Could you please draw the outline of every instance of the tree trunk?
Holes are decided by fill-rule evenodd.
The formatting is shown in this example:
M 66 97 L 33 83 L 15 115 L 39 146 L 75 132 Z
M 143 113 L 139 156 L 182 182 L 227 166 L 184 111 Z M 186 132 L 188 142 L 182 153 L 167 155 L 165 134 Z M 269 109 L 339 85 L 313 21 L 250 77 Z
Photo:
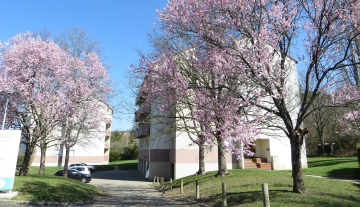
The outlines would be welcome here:
M 45 162 L 46 150 L 47 148 L 45 144 L 43 143 L 41 143 L 40 148 L 41 151 L 40 164 L 39 174 L 42 175 L 45 173 Z
M 296 134 L 292 134 L 292 137 L 290 138 L 291 148 L 292 167 L 293 187 L 293 192 L 302 194 L 306 192 L 302 173 L 301 153 L 302 141 L 303 137 L 301 137 L 301 135 Z
M 325 153 L 325 141 L 323 135 L 321 138 L 321 148 L 322 152 L 321 152 L 323 156 Z
M 218 171 L 217 176 L 224 176 L 227 172 L 226 160 L 225 153 L 224 144 L 224 140 L 219 136 L 217 136 L 216 139 L 217 139 L 218 149 Z
M 60 152 L 58 159 L 58 166 L 62 166 L 63 154 L 64 145 L 62 144 L 60 144 L 59 154 Z
M 204 162 L 205 154 L 205 149 L 203 145 L 204 144 L 199 143 L 201 144 L 198 144 L 199 148 L 199 169 L 197 173 L 195 174 L 200 175 L 206 174 L 205 173 L 205 160 Z
M 69 150 L 70 152 L 69 148 L 66 148 L 66 153 L 64 167 L 64 171 L 63 176 L 66 177 L 67 177 L 68 173 L 68 169 L 69 157 Z
M 35 144 L 29 143 L 27 143 L 25 153 L 23 162 L 21 168 L 19 170 L 18 175 L 20 176 L 24 176 L 28 175 L 29 167 L 31 159 L 31 156 L 34 150 L 35 146 Z
M 325 142 L 324 138 L 324 134 L 322 130 L 318 130 L 318 135 L 320 140 L 321 146 L 321 153 L 320 151 L 321 155 L 325 154 L 325 145 L 324 147 Z

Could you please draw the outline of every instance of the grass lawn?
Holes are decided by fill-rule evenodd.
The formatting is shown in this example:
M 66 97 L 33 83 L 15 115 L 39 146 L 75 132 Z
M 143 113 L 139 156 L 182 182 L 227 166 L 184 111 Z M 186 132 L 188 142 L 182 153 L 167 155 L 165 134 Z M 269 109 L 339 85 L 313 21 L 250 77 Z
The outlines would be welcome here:
M 271 206 L 290 206 L 294 207 L 299 206 L 359 206 L 360 200 L 360 186 L 349 182 L 304 176 L 304 180 L 307 192 L 308 193 L 300 195 L 292 192 L 292 182 L 291 171 L 275 171 L 253 170 L 229 170 L 229 175 L 222 177 L 214 177 L 216 172 L 210 172 L 205 175 L 199 176 L 191 176 L 184 178 L 184 194 L 179 193 L 180 180 L 173 180 L 173 191 L 169 190 L 165 192 L 165 196 L 183 196 L 195 201 L 195 180 L 199 180 L 200 186 L 200 202 L 205 203 L 211 206 L 221 206 L 221 190 L 222 182 L 226 183 L 227 193 L 227 200 L 228 206 L 246 206 L 255 207 L 262 206 L 262 183 L 268 183 Z M 358 167 L 357 158 L 309 158 L 309 169 L 304 169 L 304 174 L 314 174 L 326 176 L 335 176 L 352 175 L 352 169 Z M 350 169 L 350 173 L 345 169 Z M 169 181 L 164 184 L 169 185 Z
M 308 167 L 310 167 L 306 169 L 302 169 L 304 174 L 313 175 L 325 176 L 330 177 L 348 179 L 360 179 L 360 171 L 359 164 L 356 157 L 343 158 L 329 157 L 325 158 L 321 157 L 323 158 L 308 158 Z
M 95 165 L 96 170 L 99 171 L 103 171 L 114 170 L 116 167 L 120 170 L 137 170 L 138 166 L 138 160 L 120 160 L 122 161 L 117 161 L 109 162 L 109 164 L 107 165 Z
M 46 202 L 73 202 L 88 201 L 100 194 L 99 190 L 94 186 L 82 183 L 79 181 L 58 176 L 54 176 L 54 172 L 64 167 L 46 167 L 45 171 L 45 175 L 38 175 L 39 167 L 31 167 L 28 176 L 16 176 L 13 191 L 18 191 L 18 196 L 14 197 L 13 200 Z M 101 171 L 114 170 L 116 166 L 121 170 L 137 170 L 138 160 L 127 160 L 121 161 L 110 162 L 109 165 L 96 165 L 96 171 Z
M 199 176 L 191 176 L 184 178 L 184 194 L 179 193 L 180 180 L 173 180 L 173 191 L 169 190 L 165 192 L 165 196 L 180 196 L 195 200 L 195 180 L 199 180 L 200 184 L 200 202 L 213 206 L 221 206 L 221 185 L 223 181 L 226 185 L 227 189 L 227 200 L 228 206 L 262 206 L 262 192 L 261 183 L 268 183 L 271 206 L 339 206 L 359 206 L 360 200 L 360 185 L 353 184 L 348 182 L 304 176 L 307 193 L 303 195 L 292 193 L 292 184 L 291 171 L 238 170 L 229 170 L 229 175 L 222 177 L 214 177 L 216 172 L 210 172 L 205 175 Z M 100 193 L 98 189 L 93 186 L 71 179 L 53 176 L 55 172 L 64 167 L 46 167 L 46 175 L 38 175 L 39 167 L 31 167 L 30 172 L 28 176 L 16 176 L 14 187 L 14 191 L 18 191 L 19 195 L 14 200 L 58 202 L 74 202 L 91 200 Z M 308 158 L 309 169 L 303 169 L 304 174 L 326 176 L 341 178 L 355 178 L 360 179 L 359 172 L 359 165 L 355 157 L 348 158 Z M 116 165 L 121 170 L 137 170 L 137 160 L 128 160 L 112 162 L 107 165 L 96 165 L 96 170 L 114 170 Z M 169 186 L 169 181 L 164 184 Z
M 45 171 L 45 175 L 38 175 L 39 167 L 31 167 L 28 176 L 16 176 L 13 191 L 18 191 L 18 196 L 14 197 L 13 200 L 30 201 L 45 202 L 74 202 L 87 201 L 92 199 L 99 194 L 99 190 L 94 186 L 87 184 L 82 183 L 79 181 L 72 179 L 56 176 L 53 175 L 56 171 L 64 167 L 46 167 Z

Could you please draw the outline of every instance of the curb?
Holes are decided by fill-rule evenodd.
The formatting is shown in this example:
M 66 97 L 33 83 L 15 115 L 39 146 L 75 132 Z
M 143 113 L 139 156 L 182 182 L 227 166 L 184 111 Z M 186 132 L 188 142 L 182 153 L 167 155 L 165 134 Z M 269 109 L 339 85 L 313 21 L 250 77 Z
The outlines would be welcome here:
M 80 202 L 42 202 L 28 201 L 24 201 L 10 200 L 0 199 L 1 202 L 4 203 L 13 203 L 21 205 L 41 206 L 66 206 L 81 205 L 92 204 L 95 200 L 86 201 Z

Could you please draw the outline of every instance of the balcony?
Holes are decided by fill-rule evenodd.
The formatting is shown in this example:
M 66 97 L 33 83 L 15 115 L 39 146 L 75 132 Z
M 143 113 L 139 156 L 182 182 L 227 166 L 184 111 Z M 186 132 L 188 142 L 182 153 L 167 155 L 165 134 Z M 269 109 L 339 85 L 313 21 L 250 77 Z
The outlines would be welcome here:
M 110 134 L 106 133 L 104 134 L 106 134 L 105 138 L 105 142 L 110 139 L 111 135 L 111 132 L 109 137 L 108 135 Z
M 104 145 L 104 149 L 109 149 L 110 147 L 110 143 L 109 142 L 105 142 Z
M 106 129 L 109 129 L 111 125 L 111 123 L 106 123 Z
M 137 138 L 142 138 L 150 135 L 150 125 L 140 125 L 134 132 L 134 137 Z
M 108 128 L 105 132 L 105 138 L 109 138 L 111 135 L 111 130 L 109 129 Z
M 135 117 L 134 115 L 134 120 L 135 122 L 139 122 L 140 120 L 141 113 L 140 115 L 139 111 L 135 111 L 134 113 Z
M 135 104 L 139 106 L 140 105 L 145 101 L 145 98 L 147 94 L 144 92 L 140 91 L 137 96 L 135 102 Z
M 137 111 L 135 113 L 135 122 L 137 122 L 142 121 L 140 120 L 146 117 L 146 115 L 150 114 L 151 110 L 150 108 L 152 108 L 148 105 L 141 105 Z

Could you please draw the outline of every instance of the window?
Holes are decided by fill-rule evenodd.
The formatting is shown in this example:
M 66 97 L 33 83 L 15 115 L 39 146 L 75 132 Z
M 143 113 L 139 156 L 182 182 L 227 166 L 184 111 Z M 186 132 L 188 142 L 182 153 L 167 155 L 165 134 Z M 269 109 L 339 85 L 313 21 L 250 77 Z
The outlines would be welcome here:
M 54 144 L 54 156 L 61 156 L 62 152 L 61 153 L 60 147 L 57 143 L 55 146 Z

